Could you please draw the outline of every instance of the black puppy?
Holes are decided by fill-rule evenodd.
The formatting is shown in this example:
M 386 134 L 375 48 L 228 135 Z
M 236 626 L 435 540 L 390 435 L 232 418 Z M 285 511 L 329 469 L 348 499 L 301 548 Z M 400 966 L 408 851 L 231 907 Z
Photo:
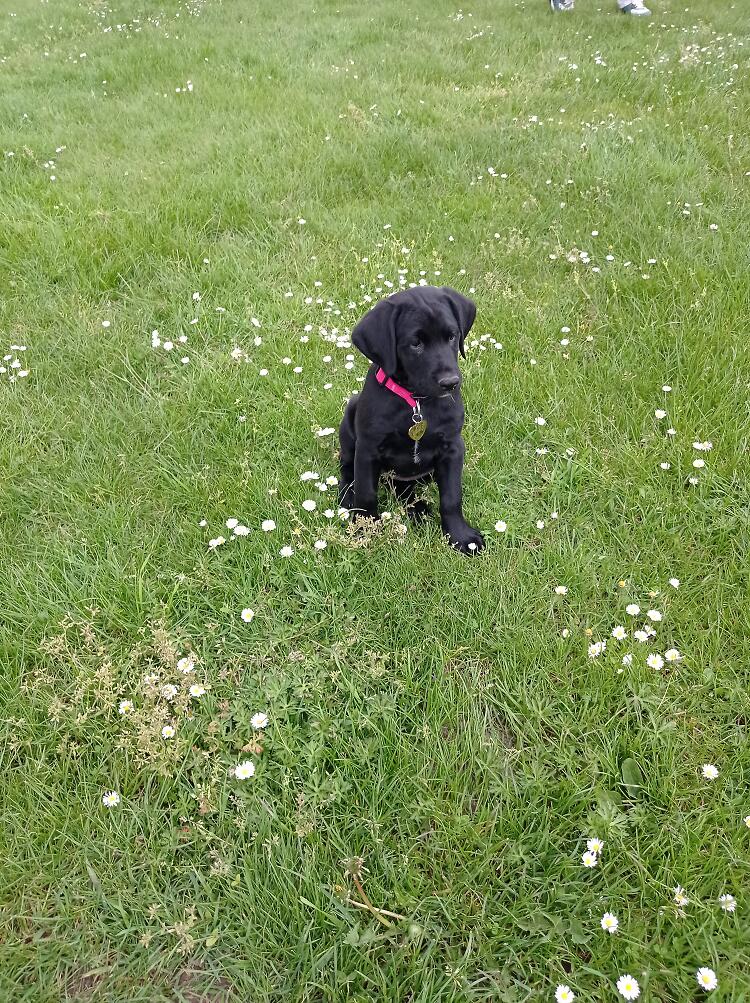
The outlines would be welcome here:
M 473 302 L 451 288 L 417 287 L 383 299 L 357 323 L 352 334 L 352 343 L 372 362 L 362 392 L 349 399 L 340 428 L 341 462 L 341 505 L 369 517 L 378 518 L 377 493 L 380 473 L 392 471 L 398 496 L 416 518 L 428 514 L 430 506 L 414 501 L 415 486 L 434 477 L 439 489 L 441 525 L 453 546 L 465 554 L 478 552 L 485 545 L 482 535 L 465 521 L 462 510 L 462 476 L 465 448 L 461 432 L 464 420 L 464 408 L 460 392 L 461 375 L 458 366 L 458 351 L 464 356 L 464 340 L 475 320 L 476 308 Z

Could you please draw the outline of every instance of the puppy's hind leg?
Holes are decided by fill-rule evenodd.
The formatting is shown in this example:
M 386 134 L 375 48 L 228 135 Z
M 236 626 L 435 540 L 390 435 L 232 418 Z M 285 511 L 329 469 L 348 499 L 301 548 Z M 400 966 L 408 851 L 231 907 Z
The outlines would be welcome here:
M 349 509 L 354 508 L 354 471 L 356 440 L 354 420 L 358 398 L 354 397 L 349 400 L 339 429 L 340 451 L 340 469 L 339 504 L 343 507 Z

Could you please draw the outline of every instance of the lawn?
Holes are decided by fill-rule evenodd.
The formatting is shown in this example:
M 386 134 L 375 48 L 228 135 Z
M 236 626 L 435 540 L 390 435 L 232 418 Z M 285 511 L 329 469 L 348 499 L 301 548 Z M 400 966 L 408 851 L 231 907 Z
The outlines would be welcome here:
M 553 1001 L 559 985 L 583 1001 L 617 1001 L 620 976 L 637 980 L 642 1001 L 750 1000 L 750 408 L 750 212 L 750 29 L 741 0 L 653 0 L 653 18 L 623 18 L 607 0 L 580 0 L 574 15 L 552 17 L 544 0 L 410 3 L 284 0 L 0 0 L 0 569 L 0 805 L 0 999 L 5 1003 L 317 1001 Z M 453 285 L 478 304 L 465 362 L 466 518 L 486 534 L 487 551 L 471 559 L 452 552 L 435 522 L 412 526 L 384 486 L 382 523 L 359 529 L 337 512 L 337 423 L 368 365 L 347 339 L 353 325 L 380 296 L 417 282 Z M 716 990 L 698 988 L 698 968 L 716 972 Z

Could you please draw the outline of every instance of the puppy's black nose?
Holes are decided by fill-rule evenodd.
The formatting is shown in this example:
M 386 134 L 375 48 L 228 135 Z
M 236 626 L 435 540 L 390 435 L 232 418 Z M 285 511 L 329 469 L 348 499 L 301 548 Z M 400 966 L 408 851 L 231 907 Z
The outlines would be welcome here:
M 460 377 L 456 376 L 447 376 L 438 380 L 438 383 L 441 388 L 447 391 L 452 391 L 457 387 L 460 381 Z

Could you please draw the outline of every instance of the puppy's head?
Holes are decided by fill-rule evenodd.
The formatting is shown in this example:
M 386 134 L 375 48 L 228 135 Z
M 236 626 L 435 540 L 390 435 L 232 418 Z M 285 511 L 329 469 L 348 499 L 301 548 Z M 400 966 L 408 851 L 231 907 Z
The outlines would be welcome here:
M 476 308 L 473 302 L 451 288 L 417 287 L 382 300 L 358 322 L 352 334 L 352 342 L 365 356 L 384 369 L 387 375 L 406 386 L 416 396 L 439 396 L 449 394 L 459 386 L 461 379 L 458 363 L 458 352 L 464 355 L 464 341 L 475 320 Z

